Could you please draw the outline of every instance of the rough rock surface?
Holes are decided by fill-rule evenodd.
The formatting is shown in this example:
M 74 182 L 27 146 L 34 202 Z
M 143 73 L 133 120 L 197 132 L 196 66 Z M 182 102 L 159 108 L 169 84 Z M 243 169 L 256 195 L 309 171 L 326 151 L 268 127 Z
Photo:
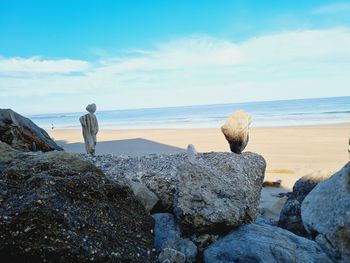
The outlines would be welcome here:
M 308 235 L 304 227 L 301 217 L 301 205 L 304 199 L 315 186 L 321 181 L 325 179 L 325 176 L 318 174 L 311 174 L 301 178 L 297 181 L 293 187 L 293 192 L 287 194 L 288 198 L 281 211 L 278 226 L 286 229 L 298 235 L 302 236 L 306 236 Z
M 129 186 L 133 193 L 135 197 L 144 207 L 147 212 L 150 212 L 156 205 L 159 201 L 160 201 L 158 197 L 143 184 L 137 181 L 129 181 Z
M 70 262 L 105 261 L 122 262 L 154 262 L 156 257 L 152 251 L 154 242 L 152 231 L 154 223 L 152 217 L 146 214 L 142 206 L 125 187 L 121 187 L 104 175 L 100 169 L 74 155 L 63 152 L 35 153 L 23 153 L 14 150 L 4 143 L 0 143 L 0 163 L 5 167 L 0 174 L 0 257 L 3 262 Z
M 328 179 L 320 183 L 307 195 L 302 204 L 301 211 L 302 220 L 306 229 L 315 239 L 318 244 L 337 262 L 350 262 L 350 161 L 345 167 Z
M 168 241 L 178 239 L 180 238 L 181 234 L 180 230 L 178 226 L 175 221 L 175 219 L 173 215 L 169 213 L 157 213 L 152 215 L 153 218 L 155 223 L 154 232 L 155 246 L 157 250 L 160 250 L 165 247 L 165 245 Z
M 195 244 L 189 239 L 178 238 L 180 239 L 175 239 L 167 241 L 164 247 L 165 248 L 170 248 L 178 251 L 185 255 L 185 262 L 187 263 L 191 263 L 196 261 L 197 257 L 197 248 Z
M 12 146 L 13 148 L 26 151 L 41 151 L 45 152 L 55 150 L 64 150 L 56 144 L 43 129 L 40 128 L 36 125 L 29 119 L 24 117 L 10 109 L 0 109 L 0 141 L 4 142 Z
M 186 262 L 186 258 L 184 254 L 177 250 L 169 248 L 164 248 L 166 249 L 163 249 L 158 258 L 160 263 L 184 263 Z
M 265 162 L 261 159 L 246 155 L 241 159 L 235 160 L 231 159 L 232 154 L 216 154 L 211 156 L 200 165 L 195 165 L 187 163 L 180 167 L 178 171 L 179 182 L 174 211 L 181 226 L 183 231 L 188 234 L 197 233 L 223 233 L 230 229 L 255 220 L 257 216 L 264 173 Z
M 204 262 L 209 263 L 255 262 L 283 263 L 314 262 L 330 263 L 332 262 L 315 242 L 296 235 L 286 230 L 273 226 L 262 224 L 247 224 L 232 232 L 223 238 L 210 245 L 204 253 Z
M 252 221 L 256 218 L 266 163 L 261 156 L 250 152 L 246 152 L 240 155 L 229 153 L 197 153 L 195 163 L 191 163 L 186 153 L 171 155 L 152 155 L 136 158 L 112 156 L 106 156 L 86 157 L 117 181 L 125 182 L 134 178 L 143 183 L 160 198 L 162 205 L 162 211 L 174 211 L 186 234 L 190 235 L 193 232 L 220 232 Z

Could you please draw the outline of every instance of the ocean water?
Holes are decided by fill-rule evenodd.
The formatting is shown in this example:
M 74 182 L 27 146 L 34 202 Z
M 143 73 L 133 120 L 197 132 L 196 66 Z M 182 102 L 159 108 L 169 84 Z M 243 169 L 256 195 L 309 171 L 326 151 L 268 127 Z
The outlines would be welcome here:
M 237 110 L 244 109 L 252 115 L 252 127 L 292 126 L 343 123 L 350 122 L 350 96 L 344 97 L 274 101 L 224 104 L 178 107 L 124 110 L 98 111 L 96 112 L 99 123 L 100 129 L 148 129 L 171 128 L 205 128 L 220 127 L 228 116 Z M 48 114 L 27 116 L 39 126 L 45 128 L 50 129 L 53 123 L 54 129 L 73 129 L 80 128 L 79 117 L 86 112 L 75 112 L 77 113 Z

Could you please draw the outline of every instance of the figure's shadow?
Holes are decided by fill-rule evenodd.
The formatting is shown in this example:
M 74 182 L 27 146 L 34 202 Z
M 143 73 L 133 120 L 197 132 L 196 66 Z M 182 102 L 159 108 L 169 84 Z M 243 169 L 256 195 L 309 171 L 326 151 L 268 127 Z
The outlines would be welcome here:
M 130 156 L 140 156 L 157 153 L 158 154 L 172 154 L 184 152 L 184 149 L 160 143 L 140 138 L 133 139 L 118 140 L 98 142 L 96 148 L 96 155 L 105 154 L 127 155 Z M 68 143 L 62 140 L 60 140 L 55 142 L 65 150 L 65 151 L 73 153 L 85 153 L 85 147 L 84 143 Z

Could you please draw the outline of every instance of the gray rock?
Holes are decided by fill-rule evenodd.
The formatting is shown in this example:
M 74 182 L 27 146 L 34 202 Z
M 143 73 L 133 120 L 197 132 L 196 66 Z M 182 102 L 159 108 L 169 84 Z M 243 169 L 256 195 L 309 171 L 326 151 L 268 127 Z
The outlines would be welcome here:
M 153 214 L 152 216 L 155 222 L 154 232 L 154 236 L 155 246 L 157 250 L 162 250 L 160 249 L 164 248 L 166 243 L 172 240 L 180 239 L 181 234 L 178 226 L 175 221 L 175 219 L 173 215 L 168 213 L 156 213 L 158 214 Z
M 189 235 L 193 233 L 221 233 L 240 225 L 254 221 L 258 214 L 258 208 L 264 175 L 265 166 L 265 162 L 263 158 L 255 154 L 247 153 L 240 155 L 221 153 L 209 153 L 202 158 L 196 165 L 189 163 L 184 163 L 178 170 L 177 174 L 179 179 L 177 196 L 174 211 L 184 233 Z
M 298 235 L 303 236 L 308 236 L 303 224 L 301 217 L 301 205 L 304 199 L 309 193 L 318 183 L 327 177 L 322 174 L 322 175 L 318 173 L 314 174 L 307 175 L 301 178 L 297 181 L 293 187 L 293 192 L 287 194 L 288 198 L 281 211 L 278 226 L 286 229 Z
M 184 254 L 186 259 L 186 263 L 188 263 L 195 262 L 197 257 L 197 248 L 195 244 L 189 239 L 184 239 L 180 238 L 178 239 L 173 239 L 166 242 L 164 247 L 166 248 L 170 248 L 178 251 Z
M 186 153 L 171 155 L 152 155 L 136 158 L 112 156 L 96 157 L 95 164 L 107 174 L 120 182 L 128 180 L 138 180 L 144 184 L 161 199 L 161 211 L 174 211 L 185 235 L 189 236 L 195 233 L 199 234 L 206 233 L 221 233 L 240 225 L 254 221 L 258 214 L 258 208 L 266 164 L 262 156 L 248 152 L 239 155 L 230 153 L 197 153 L 195 163 L 190 162 Z M 109 159 L 110 165 L 100 159 Z
M 36 125 L 29 119 L 24 117 L 10 109 L 0 109 L 0 141 L 4 142 L 10 145 L 14 148 L 19 150 L 30 151 L 41 151 L 45 152 L 55 150 L 64 150 L 56 144 L 50 137 L 47 132 Z
M 159 262 L 164 263 L 184 263 L 186 262 L 186 258 L 184 254 L 179 251 L 170 248 L 166 248 L 164 249 L 163 249 L 158 258 Z
M 305 228 L 315 239 L 318 244 L 337 262 L 350 262 L 350 161 L 345 167 L 328 179 L 318 184 L 305 198 L 301 206 L 301 215 Z
M 248 224 L 241 227 L 209 246 L 204 253 L 204 263 L 222 263 L 243 262 L 251 263 L 255 262 L 268 263 L 282 263 L 315 262 L 330 263 L 332 262 L 315 242 L 296 235 L 286 230 L 273 226 L 262 224 Z
M 135 181 L 130 181 L 129 184 L 130 188 L 132 191 L 135 197 L 144 207 L 147 212 L 150 212 L 153 208 L 159 201 L 159 198 L 143 184 L 139 182 Z
M 198 254 L 202 255 L 203 251 L 212 243 L 218 240 L 219 236 L 220 235 L 203 234 L 199 236 L 193 235 L 191 238 L 197 247 L 198 253 Z

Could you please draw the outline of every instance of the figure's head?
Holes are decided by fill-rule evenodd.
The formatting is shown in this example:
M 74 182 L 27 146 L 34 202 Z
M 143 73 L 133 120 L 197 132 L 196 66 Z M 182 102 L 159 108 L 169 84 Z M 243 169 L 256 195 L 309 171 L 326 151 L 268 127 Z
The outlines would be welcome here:
M 86 110 L 90 113 L 95 113 L 96 111 L 96 104 L 92 103 L 93 104 L 89 104 L 86 108 Z

